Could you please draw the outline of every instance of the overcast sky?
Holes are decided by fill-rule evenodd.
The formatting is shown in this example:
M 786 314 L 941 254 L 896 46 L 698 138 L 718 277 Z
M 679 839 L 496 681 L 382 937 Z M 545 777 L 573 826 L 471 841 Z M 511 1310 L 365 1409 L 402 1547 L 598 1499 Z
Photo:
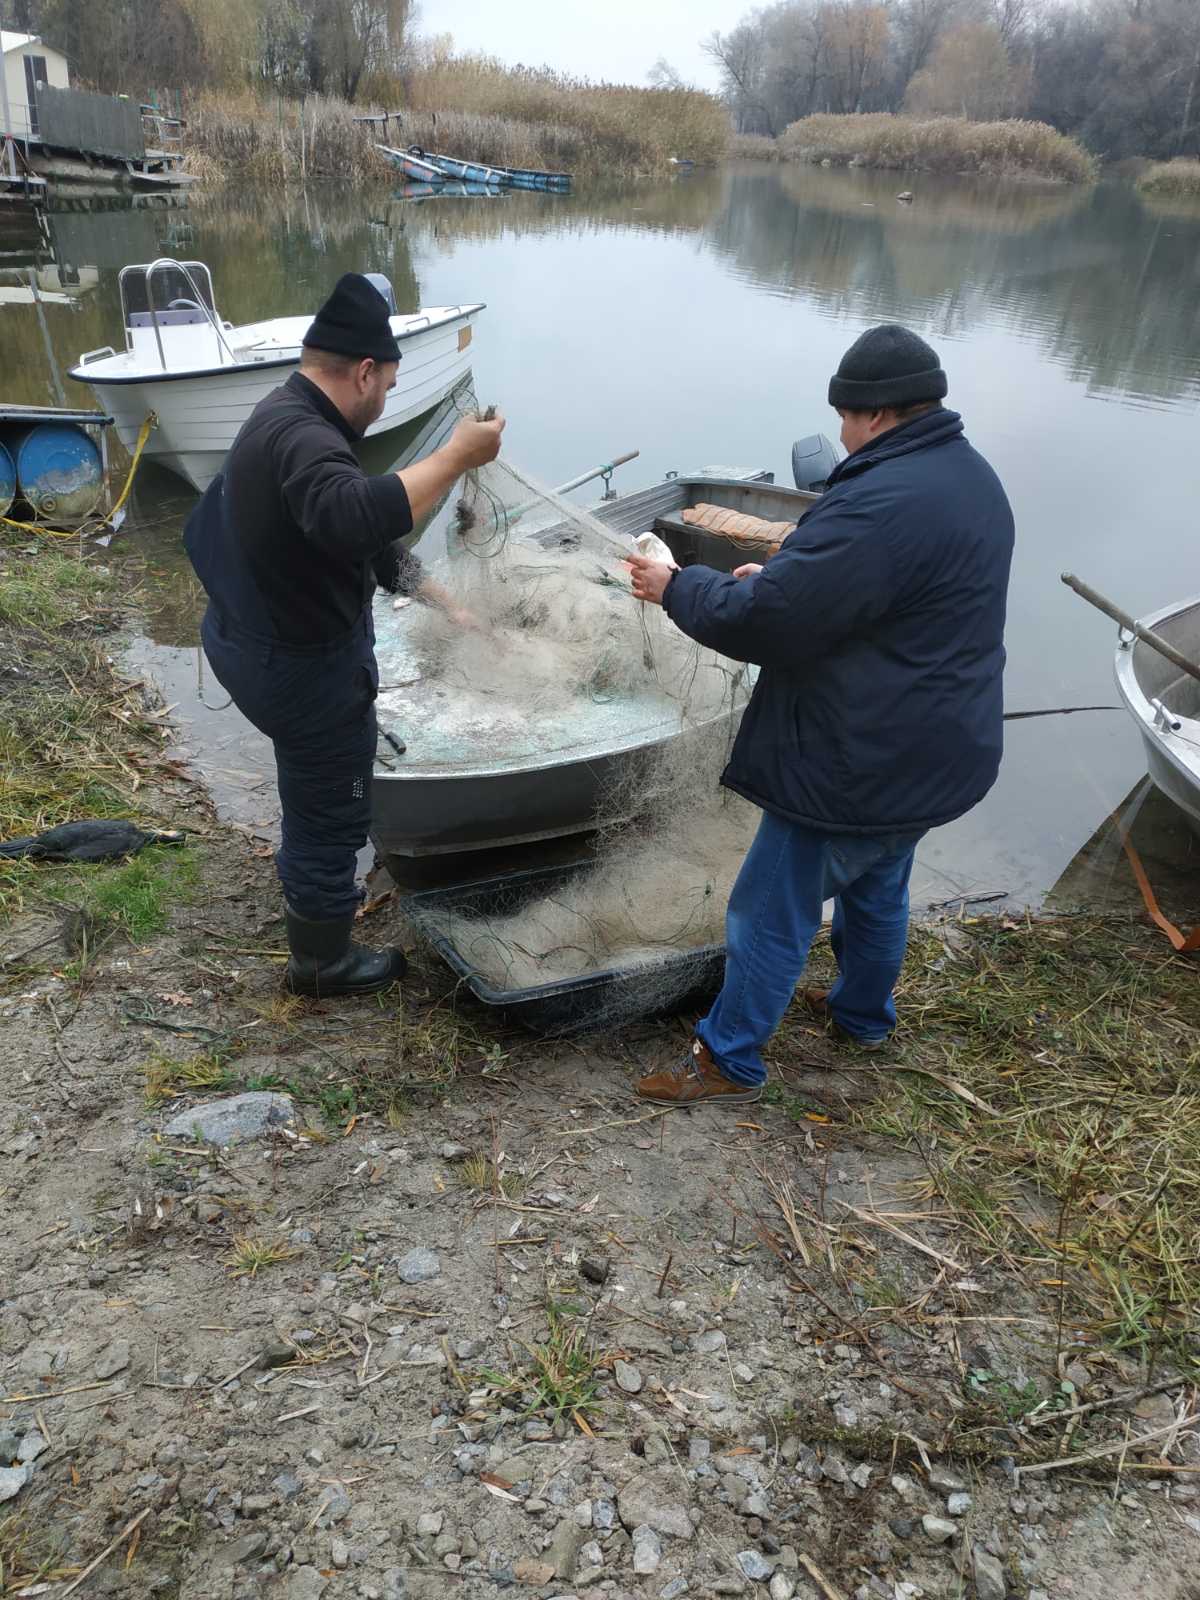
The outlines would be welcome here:
M 715 29 L 730 29 L 749 6 L 751 0 L 421 0 L 418 27 L 424 34 L 452 33 L 457 50 L 490 53 L 511 64 L 546 65 L 578 76 L 640 84 L 659 55 L 665 56 L 687 81 L 715 89 L 717 76 L 698 44 Z

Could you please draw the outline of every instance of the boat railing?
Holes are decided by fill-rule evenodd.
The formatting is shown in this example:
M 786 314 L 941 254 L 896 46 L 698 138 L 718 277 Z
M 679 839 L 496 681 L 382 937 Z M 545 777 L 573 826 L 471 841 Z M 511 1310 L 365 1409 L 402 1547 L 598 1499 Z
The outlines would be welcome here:
M 161 318 L 174 310 L 182 309 L 200 313 L 212 329 L 220 347 L 233 365 L 237 365 L 237 357 L 226 339 L 222 325 L 214 306 L 211 278 L 207 267 L 201 262 L 182 262 L 174 258 L 162 257 L 144 266 L 130 266 L 123 269 L 120 276 L 123 315 L 127 331 L 131 325 L 126 289 L 127 278 L 142 274 L 146 307 L 154 334 L 161 370 L 168 371 L 163 342 Z M 163 307 L 156 306 L 154 295 L 154 278 L 168 272 L 178 273 L 192 295 L 181 307 L 176 300 Z

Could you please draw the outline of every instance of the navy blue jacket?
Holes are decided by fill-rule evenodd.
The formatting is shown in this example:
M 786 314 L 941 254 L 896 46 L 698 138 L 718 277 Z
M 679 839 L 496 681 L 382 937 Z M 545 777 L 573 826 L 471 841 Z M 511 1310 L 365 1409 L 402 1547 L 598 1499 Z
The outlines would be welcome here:
M 991 466 L 967 443 L 959 415 L 940 407 L 881 435 L 837 465 L 824 494 L 757 576 L 740 581 L 704 566 L 686 567 L 671 579 L 663 603 L 674 624 L 702 645 L 762 668 L 722 782 L 760 807 L 819 831 L 863 834 L 916 832 L 949 822 L 974 806 L 995 782 L 1002 751 L 1003 630 L 1014 529 L 1008 500 Z

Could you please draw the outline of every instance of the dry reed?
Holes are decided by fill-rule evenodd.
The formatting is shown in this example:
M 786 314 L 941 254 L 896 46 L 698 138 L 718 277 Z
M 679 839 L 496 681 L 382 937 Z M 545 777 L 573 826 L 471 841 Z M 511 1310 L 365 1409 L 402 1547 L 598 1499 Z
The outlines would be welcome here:
M 1156 197 L 1193 200 L 1200 202 L 1200 158 L 1177 158 L 1171 161 L 1152 164 L 1136 179 L 1136 187 L 1140 192 Z
M 777 162 L 785 159 L 785 153 L 778 140 L 768 135 L 744 134 L 731 134 L 726 152 L 730 159 L 745 159 Z
M 946 117 L 924 119 L 881 112 L 849 115 L 817 114 L 793 123 L 779 140 L 785 156 L 803 162 L 931 172 L 1031 178 L 1066 183 L 1090 182 L 1097 176 L 1095 159 L 1078 143 L 1043 123 L 1016 119 L 980 123 Z

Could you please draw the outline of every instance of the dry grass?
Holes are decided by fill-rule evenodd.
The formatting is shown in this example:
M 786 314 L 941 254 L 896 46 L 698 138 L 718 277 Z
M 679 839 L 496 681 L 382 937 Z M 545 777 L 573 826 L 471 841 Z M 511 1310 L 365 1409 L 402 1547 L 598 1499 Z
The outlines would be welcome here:
M 1029 178 L 1072 183 L 1091 182 L 1096 176 L 1096 162 L 1080 144 L 1042 123 L 1015 119 L 995 122 L 972 122 L 965 119 L 944 117 L 925 119 L 882 112 L 852 115 L 819 114 L 799 120 L 787 129 L 779 142 L 786 156 L 799 161 L 903 170 Z
M 519 1199 L 525 1188 L 525 1181 L 521 1175 L 497 1169 L 491 1157 L 482 1152 L 474 1152 L 462 1161 L 457 1168 L 456 1175 L 461 1185 L 482 1196 L 497 1195 L 505 1199 Z
M 182 1093 L 201 1090 L 209 1091 L 229 1086 L 234 1079 L 221 1058 L 213 1052 L 203 1052 L 182 1060 L 159 1053 L 152 1055 L 143 1065 L 145 1080 L 144 1097 L 147 1107 L 154 1108 Z
M 267 182 L 326 176 L 360 180 L 383 177 L 392 171 L 374 148 L 376 142 L 424 148 L 499 165 L 528 166 L 583 175 L 646 173 L 665 170 L 672 155 L 709 163 L 723 156 L 728 133 L 726 110 L 714 96 L 692 90 L 661 90 L 590 84 L 542 71 L 510 69 L 483 57 L 442 58 L 415 72 L 403 87 L 384 82 L 372 86 L 376 104 L 350 105 L 332 98 L 311 97 L 303 104 L 248 92 L 203 93 L 189 107 L 189 169 L 205 179 L 237 177 Z M 387 136 L 353 119 L 384 108 L 406 107 L 402 125 L 390 124 Z
M 726 154 L 731 159 L 746 159 L 776 162 L 785 160 L 785 154 L 779 140 L 768 136 L 749 134 L 734 134 L 730 136 Z
M 294 1259 L 300 1254 L 299 1250 L 289 1247 L 282 1242 L 240 1235 L 234 1241 L 229 1264 L 231 1276 L 255 1278 L 259 1272 Z
M 1061 1326 L 1086 1326 L 1107 1344 L 1151 1356 L 1162 1347 L 1193 1362 L 1200 1321 L 1200 990 L 1194 961 L 1176 956 L 1156 931 L 1115 917 L 1054 920 L 985 920 L 963 927 L 949 950 L 936 930 L 917 931 L 900 990 L 901 1048 L 883 1082 L 898 1086 L 859 1113 L 864 1125 L 919 1152 L 928 1170 L 928 1194 L 949 1207 L 980 1248 L 1004 1257 Z M 902 1072 L 906 1060 L 939 1076 Z
M 1190 158 L 1178 158 L 1169 162 L 1153 163 L 1136 179 L 1136 188 L 1142 193 L 1157 197 L 1200 201 L 1200 159 Z

